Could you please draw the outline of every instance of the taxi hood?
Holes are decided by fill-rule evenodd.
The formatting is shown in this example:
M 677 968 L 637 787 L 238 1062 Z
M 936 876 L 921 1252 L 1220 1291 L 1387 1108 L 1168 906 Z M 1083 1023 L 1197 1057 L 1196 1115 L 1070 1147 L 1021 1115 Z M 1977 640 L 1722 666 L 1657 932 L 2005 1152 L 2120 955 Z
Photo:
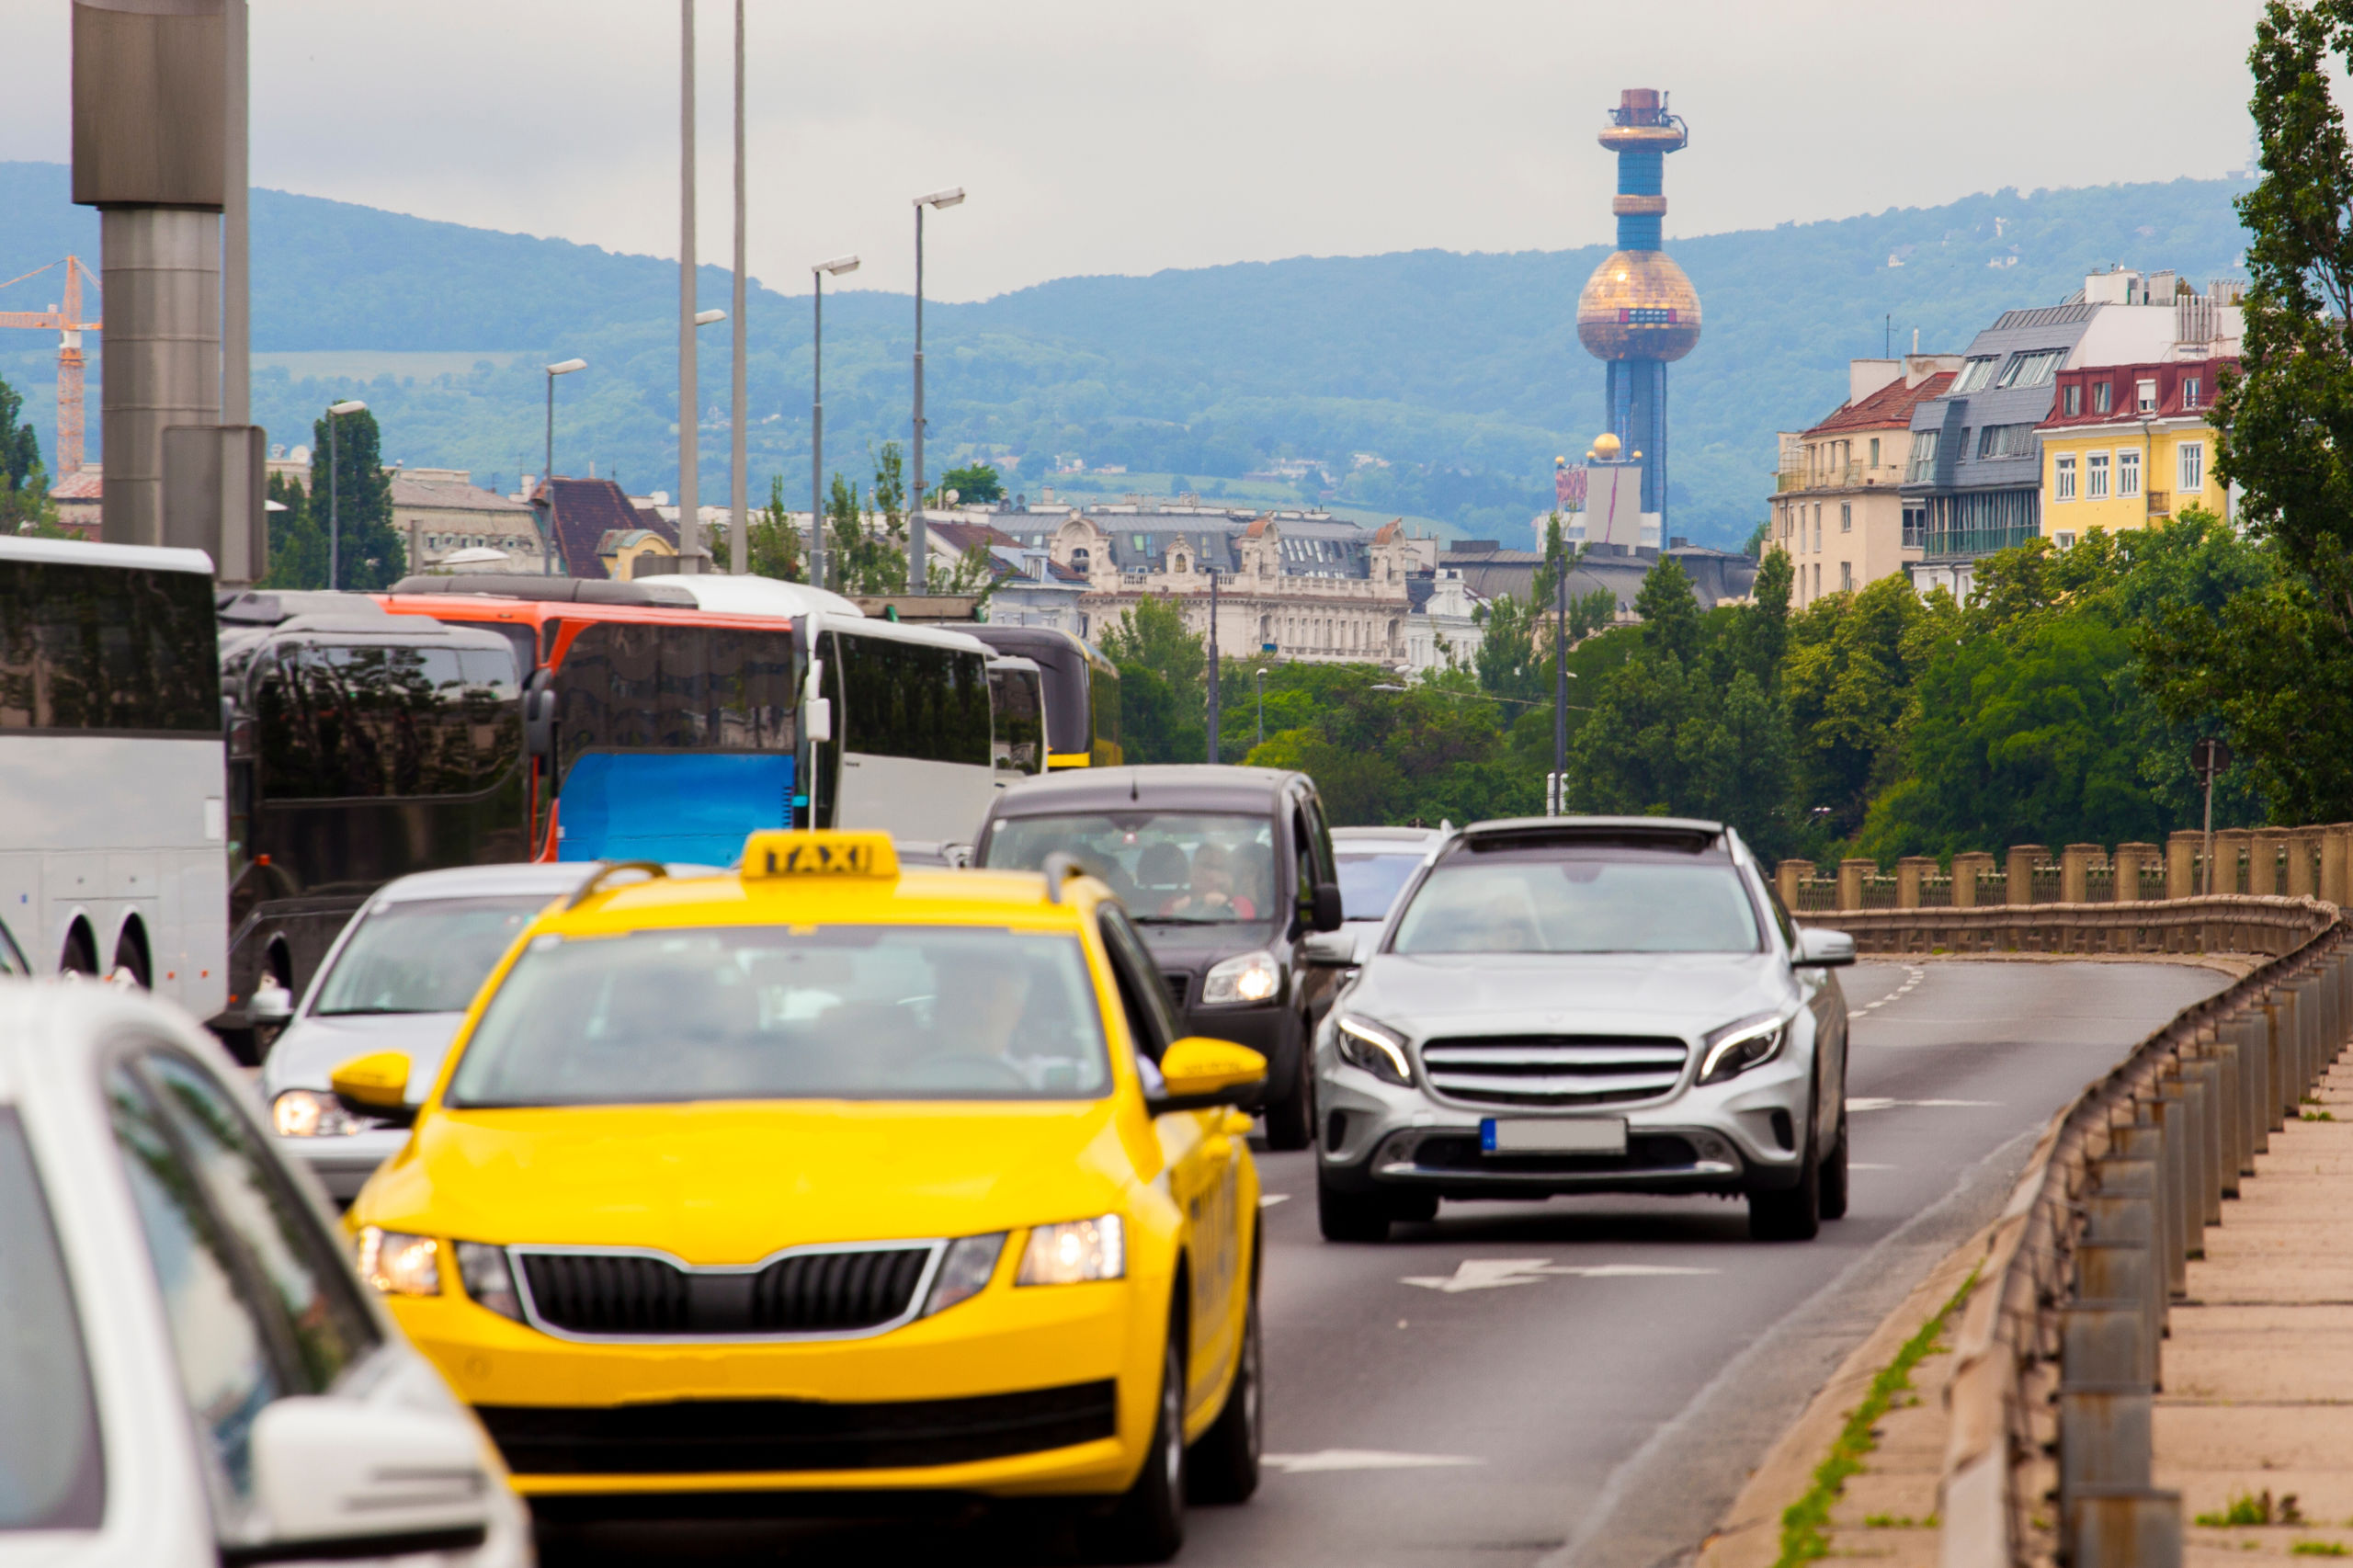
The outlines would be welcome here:
M 1121 1172 L 1136 1168 L 1123 1144 L 1112 1098 L 1008 1103 L 810 1102 L 700 1102 L 683 1105 L 427 1111 L 407 1148 L 380 1173 L 361 1204 L 367 1221 L 487 1242 L 646 1246 L 699 1265 L 744 1265 L 799 1244 L 926 1238 L 1014 1229 L 1108 1211 L 1127 1204 Z

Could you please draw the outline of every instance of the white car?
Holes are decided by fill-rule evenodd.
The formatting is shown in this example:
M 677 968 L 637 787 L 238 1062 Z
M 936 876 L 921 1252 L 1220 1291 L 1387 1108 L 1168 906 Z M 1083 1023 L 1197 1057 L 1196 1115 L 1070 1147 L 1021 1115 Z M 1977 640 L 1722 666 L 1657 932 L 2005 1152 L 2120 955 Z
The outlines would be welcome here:
M 0 981 L 0 1564 L 191 1568 L 292 1561 L 419 1562 L 499 1568 L 532 1561 L 529 1520 L 483 1430 L 356 1278 L 315 1186 L 277 1158 L 256 1106 L 221 1047 L 181 1013 L 130 992 L 90 983 Z
M 1354 939 L 1355 963 L 1360 965 L 1375 948 L 1396 902 L 1424 864 L 1433 858 L 1453 829 L 1444 823 L 1438 829 L 1378 826 L 1334 828 L 1331 833 L 1343 903 L 1343 931 Z

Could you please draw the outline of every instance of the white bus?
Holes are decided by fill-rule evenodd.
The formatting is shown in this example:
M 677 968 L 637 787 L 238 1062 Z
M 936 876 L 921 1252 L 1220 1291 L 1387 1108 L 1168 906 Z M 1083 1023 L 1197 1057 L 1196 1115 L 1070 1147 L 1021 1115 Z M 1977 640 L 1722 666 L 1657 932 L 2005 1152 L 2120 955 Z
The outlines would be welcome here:
M 211 562 L 199 551 L 0 536 L 0 923 L 36 972 L 127 977 L 203 1019 L 218 1014 L 226 999 L 226 830 L 223 730 Z

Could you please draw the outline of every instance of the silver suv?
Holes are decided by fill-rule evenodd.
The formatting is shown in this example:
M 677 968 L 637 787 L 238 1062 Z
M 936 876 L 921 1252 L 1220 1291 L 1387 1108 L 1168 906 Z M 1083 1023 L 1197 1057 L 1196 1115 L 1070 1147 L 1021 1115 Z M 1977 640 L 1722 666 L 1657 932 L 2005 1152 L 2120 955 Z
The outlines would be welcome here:
M 1431 1219 L 1443 1199 L 1529 1199 L 1592 1191 L 1745 1195 L 1754 1237 L 1804 1240 L 1847 1210 L 1846 1004 L 1831 968 L 1853 962 L 1854 942 L 1843 933 L 1797 930 L 1736 832 L 1717 823 L 1675 819 L 1581 818 L 1506 820 L 1470 826 L 1443 846 L 1398 901 L 1375 947 L 1321 1026 L 1315 1042 L 1320 1224 L 1331 1241 L 1381 1241 L 1392 1221 Z M 1306 943 L 1308 960 L 1344 966 L 1359 958 L 1345 932 Z

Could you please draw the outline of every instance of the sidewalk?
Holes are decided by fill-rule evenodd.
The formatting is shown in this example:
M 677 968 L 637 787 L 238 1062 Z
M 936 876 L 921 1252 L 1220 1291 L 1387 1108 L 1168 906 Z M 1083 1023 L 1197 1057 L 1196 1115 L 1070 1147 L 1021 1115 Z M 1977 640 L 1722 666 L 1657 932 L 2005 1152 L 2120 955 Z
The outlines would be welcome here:
M 2222 1225 L 2205 1230 L 2205 1256 L 2188 1265 L 2187 1301 L 2174 1304 L 2154 1415 L 2154 1484 L 2183 1494 L 2185 1562 L 2214 1568 L 2256 1556 L 2336 1557 L 2353 1553 L 2353 1062 L 2332 1066 L 2304 1113 L 2336 1119 L 2290 1121 L 2274 1134 L 2238 1199 L 2223 1205 Z

